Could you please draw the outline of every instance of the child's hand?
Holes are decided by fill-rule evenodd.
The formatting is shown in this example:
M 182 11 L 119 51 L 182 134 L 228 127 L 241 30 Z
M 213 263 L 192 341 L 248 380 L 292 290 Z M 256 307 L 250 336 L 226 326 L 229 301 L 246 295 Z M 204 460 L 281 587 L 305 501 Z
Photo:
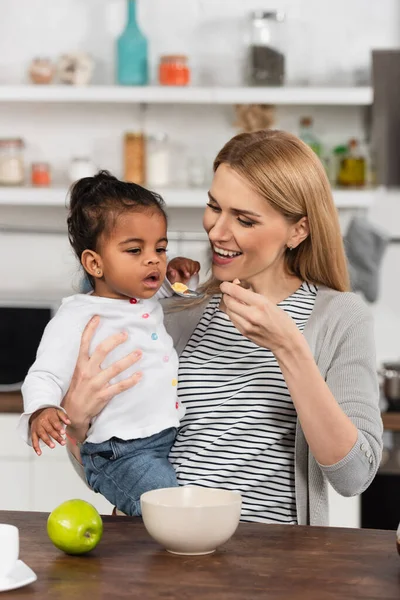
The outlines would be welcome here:
M 171 284 L 178 282 L 186 284 L 190 279 L 193 275 L 197 274 L 200 270 L 200 264 L 198 261 L 194 261 L 188 258 L 180 257 L 176 257 L 170 261 L 167 267 L 167 277 Z
M 71 423 L 66 414 L 60 409 L 50 407 L 36 411 L 31 417 L 30 419 L 32 446 L 39 457 L 42 453 L 39 443 L 40 439 L 49 447 L 53 449 L 55 446 L 53 439 L 62 445 L 65 445 L 65 441 L 62 436 L 65 434 L 65 425 L 70 425 Z

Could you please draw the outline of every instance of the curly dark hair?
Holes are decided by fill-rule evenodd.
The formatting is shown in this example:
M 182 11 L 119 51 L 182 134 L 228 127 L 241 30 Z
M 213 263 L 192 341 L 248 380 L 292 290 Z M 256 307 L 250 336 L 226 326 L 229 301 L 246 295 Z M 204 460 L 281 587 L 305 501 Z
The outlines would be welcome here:
M 161 196 L 135 183 L 130 183 L 119 180 L 107 171 L 102 170 L 92 177 L 86 177 L 79 180 L 71 187 L 69 211 L 67 221 L 69 241 L 79 261 L 85 249 L 96 251 L 98 246 L 98 242 L 101 235 L 111 232 L 117 217 L 126 212 L 136 211 L 141 212 L 146 211 L 157 212 L 163 216 L 167 223 L 167 216 L 164 208 L 165 204 Z M 90 284 L 94 287 L 94 278 L 86 274 Z

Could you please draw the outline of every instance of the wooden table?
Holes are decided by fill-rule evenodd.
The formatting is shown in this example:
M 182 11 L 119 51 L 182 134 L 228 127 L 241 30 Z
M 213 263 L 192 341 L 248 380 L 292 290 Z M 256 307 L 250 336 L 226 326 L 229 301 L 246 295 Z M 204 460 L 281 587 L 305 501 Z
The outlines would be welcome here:
M 22 589 L 0 594 L 0 600 L 25 598 L 45 600 L 118 600 L 124 598 L 139 598 L 143 600 L 251 600 L 261 598 L 285 600 L 348 600 L 359 599 L 400 600 L 400 556 L 396 553 L 395 532 L 386 531 L 249 524 L 241 524 L 233 538 L 214 554 L 200 557 L 187 557 L 167 554 L 148 535 L 139 519 L 119 517 L 104 517 L 104 532 L 102 541 L 92 553 L 79 557 L 67 556 L 55 548 L 48 539 L 46 531 L 47 513 L 0 512 L 0 522 L 14 524 L 19 527 L 21 544 L 20 557 L 37 573 L 38 581 Z

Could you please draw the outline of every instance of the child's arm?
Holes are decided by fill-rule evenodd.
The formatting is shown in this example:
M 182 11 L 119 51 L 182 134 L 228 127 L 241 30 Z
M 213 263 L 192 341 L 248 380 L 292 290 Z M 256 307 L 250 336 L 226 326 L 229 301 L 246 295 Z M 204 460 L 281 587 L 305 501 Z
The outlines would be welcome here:
M 74 318 L 73 312 L 62 307 L 53 319 L 48 323 L 39 346 L 35 362 L 30 369 L 25 379 L 22 390 L 24 405 L 24 411 L 18 424 L 18 429 L 22 437 L 29 445 L 31 444 L 30 427 L 29 423 L 33 414 L 45 408 L 52 407 L 63 410 L 60 406 L 62 400 L 69 387 L 79 351 L 82 328 L 79 324 L 79 317 Z

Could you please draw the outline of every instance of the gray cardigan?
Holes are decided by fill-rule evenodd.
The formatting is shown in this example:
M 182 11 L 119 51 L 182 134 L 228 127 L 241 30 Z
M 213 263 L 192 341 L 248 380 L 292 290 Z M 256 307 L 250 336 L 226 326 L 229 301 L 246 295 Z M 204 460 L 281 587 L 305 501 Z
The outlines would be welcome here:
M 297 424 L 295 448 L 295 480 L 298 524 L 328 525 L 328 510 L 327 481 L 343 496 L 358 495 L 368 487 L 375 475 L 381 460 L 383 427 L 379 407 L 379 395 L 372 316 L 363 301 L 356 294 L 338 292 L 319 285 L 313 311 L 304 329 L 304 335 L 311 349 L 319 369 L 336 400 L 358 429 L 358 439 L 351 451 L 339 462 L 330 466 L 322 466 L 310 454 L 299 420 Z M 177 298 L 163 300 L 166 327 L 174 342 L 179 356 L 183 351 L 203 313 L 207 302 L 180 311 L 172 310 Z
M 312 351 L 320 371 L 337 401 L 358 429 L 358 438 L 356 444 L 340 462 L 330 466 L 321 466 L 311 454 L 299 422 L 297 424 L 295 447 L 295 477 L 297 518 L 299 524 L 328 525 L 328 508 L 327 481 L 343 496 L 357 495 L 366 489 L 375 475 L 381 459 L 383 430 L 379 407 L 379 396 L 372 317 L 361 299 L 354 294 L 337 292 L 320 286 L 312 313 L 304 329 L 304 335 Z M 178 311 L 170 309 L 175 305 L 176 297 L 163 300 L 166 327 L 173 339 L 177 353 L 181 354 L 201 317 L 207 302 Z M 72 464 L 81 478 L 85 480 L 82 465 L 69 453 Z

